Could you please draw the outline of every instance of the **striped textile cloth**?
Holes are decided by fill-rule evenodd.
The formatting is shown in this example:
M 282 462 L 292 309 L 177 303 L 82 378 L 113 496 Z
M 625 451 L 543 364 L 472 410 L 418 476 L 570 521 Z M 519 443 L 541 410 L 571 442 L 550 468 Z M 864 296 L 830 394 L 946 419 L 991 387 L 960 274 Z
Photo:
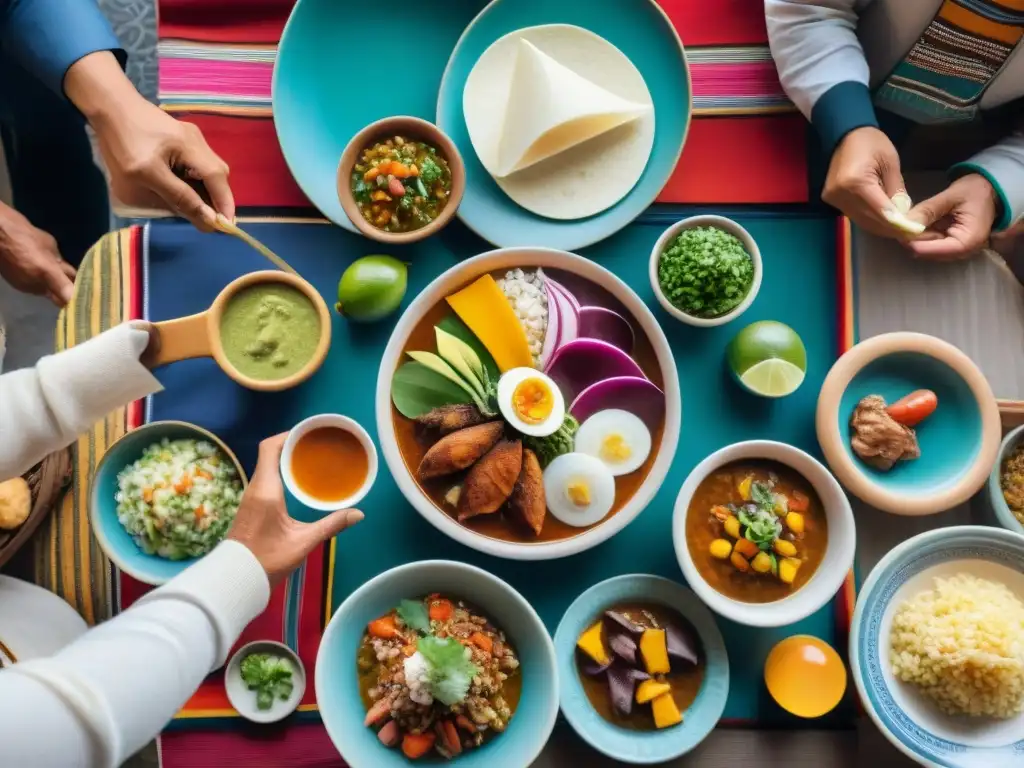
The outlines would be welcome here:
M 976 116 L 982 95 L 1024 38 L 1024 0 L 946 0 L 919 40 L 876 92 L 875 104 L 919 123 L 934 123 L 972 120 Z
M 172 39 L 159 41 L 159 98 L 164 109 L 173 112 L 192 112 L 257 117 L 272 116 L 271 81 L 277 45 L 215 44 Z M 795 109 L 783 91 L 767 45 L 694 48 L 688 51 L 693 87 L 695 115 L 739 115 L 790 112 Z

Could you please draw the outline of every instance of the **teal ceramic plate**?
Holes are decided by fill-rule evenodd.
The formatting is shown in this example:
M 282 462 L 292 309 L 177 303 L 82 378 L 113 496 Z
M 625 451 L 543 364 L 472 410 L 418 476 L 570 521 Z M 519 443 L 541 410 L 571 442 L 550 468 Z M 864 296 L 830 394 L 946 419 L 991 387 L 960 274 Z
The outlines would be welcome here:
M 580 736 L 596 749 L 614 759 L 633 764 L 658 763 L 673 759 L 694 749 L 714 728 L 723 714 L 728 696 L 730 679 L 728 658 L 723 638 L 712 614 L 692 591 L 670 580 L 650 575 L 633 574 L 615 577 L 599 583 L 584 592 L 568 608 L 555 633 L 555 651 L 557 659 L 562 713 Z M 691 624 L 699 638 L 705 662 L 704 678 L 694 703 L 684 712 L 683 724 L 658 731 L 628 730 L 607 721 L 591 705 L 581 683 L 576 662 L 576 643 L 580 634 L 608 609 L 619 603 L 644 602 L 660 604 L 676 611 Z
M 669 19 L 653 0 L 495 0 L 472 23 L 457 44 L 442 81 L 437 107 L 437 123 L 457 145 L 466 163 L 467 189 L 457 215 L 478 235 L 500 247 L 539 245 L 572 251 L 601 240 L 625 227 L 655 200 L 675 168 L 685 140 L 691 113 L 691 85 L 683 47 Z M 471 69 L 487 48 L 499 38 L 524 27 L 559 23 L 576 25 L 601 36 L 621 50 L 640 71 L 652 96 L 655 109 L 655 143 L 645 171 L 630 193 L 614 206 L 589 218 L 571 221 L 558 221 L 540 217 L 516 205 L 505 195 L 482 166 L 470 141 L 462 109 L 463 90 Z
M 156 585 L 166 583 L 200 558 L 172 560 L 145 553 L 119 522 L 115 495 L 118 489 L 117 477 L 121 470 L 138 459 L 147 447 L 164 439 L 174 440 L 183 439 L 205 440 L 214 444 L 232 461 L 245 485 L 247 478 L 234 453 L 217 437 L 203 428 L 181 421 L 155 421 L 139 427 L 127 433 L 109 447 L 97 466 L 90 499 L 90 525 L 102 550 L 117 567 L 137 580 L 147 584 Z
M 894 616 L 900 604 L 921 591 L 934 587 L 934 578 L 964 573 L 1002 583 L 1024 601 L 1024 536 L 984 526 L 958 526 L 926 532 L 903 542 L 880 561 L 863 584 L 853 619 L 849 650 L 851 673 L 865 710 L 882 732 L 897 748 L 922 765 L 949 768 L 1009 768 L 1024 764 L 1024 714 L 1005 720 L 983 717 L 952 716 L 944 714 L 912 685 L 897 680 L 891 672 L 889 637 Z
M 828 464 L 842 484 L 865 502 L 894 514 L 913 515 L 935 514 L 964 502 L 980 489 L 990 472 L 998 450 L 1001 429 L 998 408 L 990 387 L 978 367 L 959 349 L 935 337 L 914 333 L 892 333 L 873 337 L 855 346 L 836 362 L 822 386 L 817 409 L 817 433 Z M 889 405 L 919 388 L 935 391 L 939 403 L 934 413 L 915 427 L 921 454 L 917 459 L 898 462 L 891 470 L 881 471 L 856 456 L 851 448 L 849 422 L 860 399 L 870 394 L 881 395 Z
M 273 75 L 273 114 L 278 138 L 289 169 L 305 194 L 329 220 L 355 232 L 338 199 L 336 181 L 338 164 L 345 146 L 358 131 L 381 117 L 408 115 L 432 120 L 436 109 L 438 89 L 446 62 L 465 27 L 485 4 L 485 0 L 393 0 L 386 2 L 343 2 L 339 0 L 299 0 L 292 12 L 280 42 Z
M 416 562 L 386 570 L 353 592 L 334 613 L 321 641 L 316 663 L 315 684 L 320 712 L 330 737 L 350 768 L 406 768 L 411 764 L 398 749 L 389 750 L 380 743 L 375 730 L 363 726 L 366 711 L 361 698 L 356 657 L 367 623 L 392 610 L 400 601 L 438 592 L 467 600 L 504 632 L 518 655 L 522 677 L 522 696 L 505 732 L 486 742 L 482 748 L 462 752 L 452 763 L 467 768 L 511 768 L 532 765 L 550 736 L 557 716 L 557 690 L 555 658 L 551 639 L 536 612 L 522 596 L 507 583 L 481 569 L 454 561 L 433 560 Z
M 999 524 L 1006 529 L 1019 533 L 1024 533 L 1024 525 L 1016 517 L 1007 504 L 1002 492 L 1000 477 L 1003 463 L 1014 450 L 1024 442 L 1024 426 L 1015 429 L 1006 435 L 1001 444 L 999 452 L 988 481 L 987 492 L 990 506 Z

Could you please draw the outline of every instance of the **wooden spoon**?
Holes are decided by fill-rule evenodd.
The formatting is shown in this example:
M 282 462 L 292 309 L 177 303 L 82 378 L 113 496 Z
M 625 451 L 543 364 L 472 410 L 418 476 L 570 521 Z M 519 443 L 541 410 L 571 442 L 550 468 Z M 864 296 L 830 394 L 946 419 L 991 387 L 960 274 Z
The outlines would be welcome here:
M 222 214 L 218 213 L 215 220 L 215 226 L 218 231 L 239 238 L 260 253 L 282 271 L 298 276 L 298 272 L 280 257 L 258 240 L 243 230 Z

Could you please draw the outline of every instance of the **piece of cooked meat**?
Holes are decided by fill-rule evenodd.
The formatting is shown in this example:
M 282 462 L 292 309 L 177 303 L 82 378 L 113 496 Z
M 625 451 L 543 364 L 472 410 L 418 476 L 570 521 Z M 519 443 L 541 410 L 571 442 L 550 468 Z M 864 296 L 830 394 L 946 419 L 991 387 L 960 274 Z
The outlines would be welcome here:
M 417 470 L 417 475 L 422 481 L 451 474 L 466 469 L 491 449 L 501 436 L 504 428 L 502 422 L 496 421 L 462 429 L 448 435 L 437 442 L 426 452 Z
M 435 408 L 415 419 L 417 425 L 426 430 L 433 430 L 443 436 L 453 432 L 483 423 L 488 420 L 481 413 L 477 407 L 471 404 L 455 404 Z
M 883 471 L 888 471 L 899 461 L 919 458 L 921 453 L 914 429 L 896 422 L 886 411 L 887 405 L 884 399 L 877 395 L 868 395 L 859 402 L 850 421 L 850 425 L 853 431 L 851 438 L 851 447 L 856 454 L 867 463 Z
M 520 521 L 533 531 L 536 536 L 540 535 L 546 516 L 546 504 L 543 481 L 543 473 L 536 455 L 531 449 L 524 449 L 521 470 L 511 495 L 508 506 L 511 517 Z
M 473 465 L 466 477 L 457 507 L 458 519 L 461 522 L 478 515 L 494 513 L 504 504 L 511 494 L 521 471 L 522 463 L 522 445 L 520 441 L 501 440 L 485 456 Z

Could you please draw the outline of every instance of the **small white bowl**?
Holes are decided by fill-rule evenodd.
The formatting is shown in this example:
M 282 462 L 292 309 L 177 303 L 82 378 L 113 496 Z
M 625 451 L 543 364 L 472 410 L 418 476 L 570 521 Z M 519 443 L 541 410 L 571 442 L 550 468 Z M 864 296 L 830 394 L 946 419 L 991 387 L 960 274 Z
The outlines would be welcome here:
M 322 414 L 306 418 L 290 430 L 284 446 L 280 462 L 281 473 L 288 491 L 297 499 L 311 509 L 327 512 L 353 507 L 365 497 L 373 485 L 378 471 L 378 455 L 371 437 L 363 427 L 351 418 L 338 414 Z M 310 496 L 299 488 L 291 469 L 293 451 L 299 440 L 306 434 L 314 429 L 327 427 L 342 429 L 356 436 L 368 456 L 368 471 L 364 482 L 354 494 L 344 499 L 327 501 Z
M 711 215 L 700 215 L 684 219 L 669 227 L 659 238 L 652 249 L 649 265 L 650 281 L 657 300 L 665 310 L 676 319 L 693 326 L 702 327 L 712 327 L 722 325 L 740 316 L 752 304 L 760 289 L 763 273 L 762 260 L 759 248 L 747 230 L 738 223 L 726 217 Z M 661 256 L 671 240 L 677 237 L 682 231 L 702 226 L 718 228 L 736 236 L 740 241 L 751 258 L 754 268 L 753 281 L 746 296 L 740 304 L 726 314 L 711 318 L 699 318 L 688 314 L 675 307 L 664 294 L 660 286 L 658 276 L 658 268 Z
M 797 622 L 811 615 L 828 603 L 843 585 L 853 566 L 856 540 L 854 516 L 849 502 L 838 482 L 823 465 L 804 451 L 784 443 L 764 440 L 755 440 L 732 444 L 713 453 L 695 467 L 685 481 L 678 495 L 673 516 L 673 541 L 676 555 L 688 585 L 715 613 L 744 625 L 756 627 L 781 627 Z M 791 595 L 780 600 L 760 604 L 739 601 L 725 596 L 708 584 L 700 574 L 690 554 L 686 536 L 686 518 L 691 500 L 699 484 L 713 472 L 728 464 L 741 460 L 772 460 L 789 466 L 810 482 L 822 502 L 828 527 L 826 554 L 809 581 Z
M 257 723 L 270 723 L 279 721 L 294 712 L 302 700 L 306 687 L 306 675 L 303 663 L 296 653 L 287 646 L 275 641 L 264 640 L 250 642 L 238 650 L 231 658 L 225 668 L 225 688 L 229 701 L 242 717 Z M 240 669 L 241 661 L 253 653 L 263 653 L 288 659 L 294 667 L 292 693 L 286 701 L 275 697 L 270 709 L 265 710 L 257 709 L 256 692 L 249 689 L 242 678 Z

